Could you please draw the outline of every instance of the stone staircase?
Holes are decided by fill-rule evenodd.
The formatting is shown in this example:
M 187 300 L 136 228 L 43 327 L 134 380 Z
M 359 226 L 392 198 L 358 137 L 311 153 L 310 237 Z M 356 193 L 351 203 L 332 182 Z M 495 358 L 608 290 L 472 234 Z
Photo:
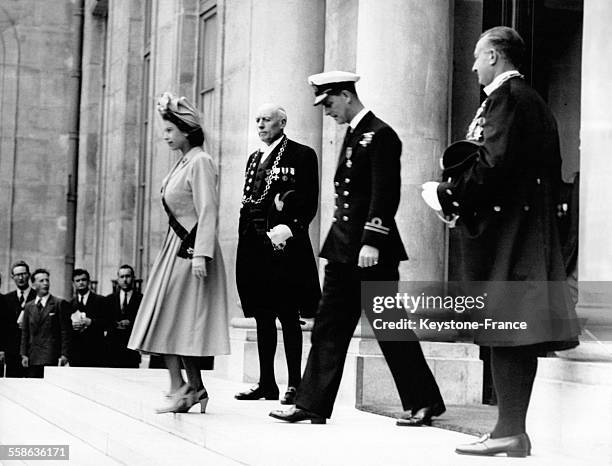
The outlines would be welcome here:
M 434 428 L 398 428 L 392 419 L 356 410 L 351 404 L 343 403 L 337 404 L 332 418 L 327 425 L 287 424 L 268 417 L 269 411 L 280 407 L 277 401 L 235 401 L 232 394 L 245 387 L 244 383 L 213 377 L 206 371 L 203 376 L 211 397 L 206 415 L 200 415 L 196 407 L 188 414 L 156 414 L 154 408 L 164 404 L 162 392 L 168 385 L 166 371 L 145 369 L 46 368 L 45 379 L 0 379 L 0 444 L 70 445 L 70 465 L 215 465 L 316 466 L 349 464 L 354 465 L 491 465 L 499 463 L 499 458 L 478 458 L 459 456 L 454 453 L 454 445 L 471 441 L 475 438 L 465 434 Z M 536 450 L 533 456 L 526 459 L 505 459 L 504 464 L 571 466 L 581 463 L 544 450 Z M 6 465 L 23 464 L 41 465 L 40 461 L 8 461 Z M 66 465 L 66 461 L 47 461 L 43 464 Z

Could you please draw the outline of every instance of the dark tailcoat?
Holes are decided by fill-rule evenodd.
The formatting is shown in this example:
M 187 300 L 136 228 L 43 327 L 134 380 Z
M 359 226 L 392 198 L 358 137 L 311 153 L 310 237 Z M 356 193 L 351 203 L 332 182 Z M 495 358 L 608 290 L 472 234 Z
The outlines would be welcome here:
M 73 313 L 78 310 L 86 313 L 86 316 L 92 320 L 91 325 L 82 331 L 73 330 L 72 335 L 72 356 L 70 362 L 71 366 L 84 367 L 100 367 L 104 366 L 105 360 L 104 333 L 108 326 L 108 314 L 105 305 L 105 298 L 90 291 L 86 306 L 81 306 L 78 302 L 76 297 L 71 300 L 72 310 Z
M 21 330 L 17 324 L 17 320 L 20 314 L 23 309 L 19 301 L 17 292 L 16 290 L 4 295 L 4 306 L 0 311 L 2 315 L 0 318 L 2 320 L 0 332 L 2 333 L 2 344 L 5 348 L 6 368 L 6 377 L 23 377 L 25 373 L 21 363 L 20 351 L 21 337 Z M 24 304 L 36 298 L 36 292 L 31 288 L 26 298 Z
M 128 349 L 127 346 L 132 329 L 133 323 L 137 314 L 140 303 L 142 299 L 142 294 L 134 290 L 125 310 L 122 310 L 122 304 L 120 301 L 120 291 L 106 296 L 106 313 L 109 317 L 108 322 L 108 328 L 106 336 L 106 362 L 109 367 L 138 367 L 140 362 L 140 354 L 136 351 Z M 117 322 L 128 319 L 130 323 L 126 329 L 117 329 Z
M 336 203 L 333 222 L 320 255 L 328 259 L 322 297 L 311 335 L 312 346 L 296 400 L 296 405 L 326 417 L 330 417 L 341 379 L 349 344 L 361 317 L 361 282 L 376 281 L 398 282 L 398 262 L 408 259 L 394 219 L 399 204 L 401 185 L 400 165 L 401 143 L 394 130 L 368 111 L 351 134 L 347 133 L 334 179 Z M 427 364 L 415 333 L 407 329 L 407 341 L 387 341 L 373 330 L 393 377 L 404 409 L 416 411 L 427 406 L 434 406 L 443 411 L 444 405 L 438 386 Z M 379 264 L 366 268 L 357 267 L 360 249 L 365 244 L 379 249 Z
M 313 317 L 321 295 L 317 268 L 308 232 L 309 225 L 317 212 L 319 188 L 317 156 L 312 148 L 287 139 L 286 146 L 275 166 L 275 161 L 285 142 L 280 142 L 265 161 L 261 163 L 261 152 L 257 151 L 249 156 L 243 193 L 246 199 L 240 211 L 236 272 L 237 287 L 245 316 L 252 317 L 261 312 L 298 312 L 304 317 Z M 291 230 L 293 236 L 287 240 L 285 248 L 281 251 L 274 251 L 266 232 L 279 224 L 287 225 Z M 270 180 L 268 191 L 260 203 L 256 203 L 265 191 L 268 176 Z M 283 203 L 281 211 L 274 201 L 278 193 Z
M 20 354 L 28 356 L 30 366 L 57 366 L 59 357 L 63 355 L 70 361 L 71 338 L 72 326 L 70 318 L 71 312 L 70 304 L 64 300 L 50 295 L 44 308 L 39 309 L 33 300 L 27 303 L 24 310 L 23 331 L 22 330 Z
M 399 205 L 401 188 L 400 169 L 401 142 L 393 129 L 369 111 L 345 140 L 334 179 L 335 193 L 335 213 L 332 226 L 323 245 L 320 255 L 330 261 L 348 264 L 356 264 L 361 247 L 365 244 L 375 247 L 379 250 L 379 264 L 396 264 L 408 258 L 398 232 L 394 217 Z
M 489 299 L 483 316 L 503 321 L 526 321 L 529 329 L 502 334 L 477 333 L 476 339 L 478 343 L 496 346 L 511 346 L 546 343 L 547 350 L 573 346 L 579 332 L 574 309 L 570 303 L 556 217 L 561 179 L 561 162 L 557 127 L 554 117 L 541 97 L 523 79 L 516 77 L 505 82 L 486 99 L 473 123 L 472 139 L 478 143 L 475 157 L 461 174 L 446 180 L 438 186 L 438 195 L 445 214 L 458 214 L 458 246 L 460 257 L 458 275 L 462 280 L 481 281 L 505 281 L 522 282 L 509 299 L 502 299 L 489 283 Z

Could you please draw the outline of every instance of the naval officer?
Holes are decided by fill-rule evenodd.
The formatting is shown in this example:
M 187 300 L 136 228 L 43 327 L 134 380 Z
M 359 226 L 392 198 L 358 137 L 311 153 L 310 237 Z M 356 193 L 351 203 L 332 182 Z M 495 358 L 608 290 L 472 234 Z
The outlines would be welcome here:
M 361 281 L 399 281 L 399 262 L 408 259 L 394 219 L 399 204 L 401 183 L 400 172 L 401 142 L 393 129 L 364 107 L 357 94 L 355 86 L 360 77 L 354 73 L 335 71 L 310 76 L 309 81 L 315 92 L 314 104 L 323 106 L 325 115 L 330 116 L 339 124 L 349 123 L 334 178 L 335 198 L 335 212 L 332 225 L 319 255 L 328 260 L 325 270 L 323 294 L 312 332 L 312 345 L 294 409 L 269 413 L 272 417 L 290 422 L 309 420 L 313 423 L 324 423 L 331 415 L 341 378 L 349 344 L 361 315 Z M 409 341 L 378 341 L 392 374 L 405 412 L 400 421 L 403 425 L 417 426 L 431 423 L 431 418 L 444 413 L 445 407 L 438 386 L 426 362 L 416 335 L 412 332 Z

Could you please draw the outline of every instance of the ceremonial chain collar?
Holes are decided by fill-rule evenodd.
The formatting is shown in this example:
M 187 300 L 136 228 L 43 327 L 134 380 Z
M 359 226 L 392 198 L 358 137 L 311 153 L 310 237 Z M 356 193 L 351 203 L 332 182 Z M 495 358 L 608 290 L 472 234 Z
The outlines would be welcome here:
M 475 116 L 469 125 L 466 137 L 467 140 L 478 142 L 482 142 L 483 138 L 483 128 L 485 123 L 485 119 L 482 115 L 489 101 L 489 97 L 487 96 L 478 109 Z M 513 78 L 517 77 L 524 80 L 524 76 L 517 71 L 513 71 L 506 74 L 495 86 L 488 94 L 489 95 L 499 88 L 507 81 Z
M 253 194 L 247 197 L 246 192 L 251 189 L 249 180 L 250 176 L 250 172 L 255 170 L 258 159 L 258 157 L 254 157 L 246 172 L 245 179 L 245 192 L 242 199 L 242 204 L 259 204 L 264 200 L 268 193 L 273 180 L 278 178 L 278 175 L 274 172 L 278 171 L 278 165 L 287 144 L 287 138 L 286 136 L 274 161 L 272 167 L 269 173 L 266 177 L 264 190 L 261 196 L 256 199 L 253 198 Z M 261 159 L 260 155 L 259 159 Z
M 496 78 L 488 85 L 483 88 L 484 92 L 489 96 L 506 82 L 511 79 L 517 77 L 524 80 L 524 76 L 519 71 L 513 70 L 504 73 Z

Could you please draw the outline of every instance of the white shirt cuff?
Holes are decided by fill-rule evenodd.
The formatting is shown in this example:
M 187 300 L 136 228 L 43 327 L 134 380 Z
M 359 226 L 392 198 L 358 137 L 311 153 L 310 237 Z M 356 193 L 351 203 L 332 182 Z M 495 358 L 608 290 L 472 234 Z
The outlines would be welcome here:
M 441 211 L 442 207 L 438 198 L 437 190 L 439 183 L 434 181 L 430 181 L 423 184 L 421 193 L 422 197 L 429 207 L 437 211 Z

